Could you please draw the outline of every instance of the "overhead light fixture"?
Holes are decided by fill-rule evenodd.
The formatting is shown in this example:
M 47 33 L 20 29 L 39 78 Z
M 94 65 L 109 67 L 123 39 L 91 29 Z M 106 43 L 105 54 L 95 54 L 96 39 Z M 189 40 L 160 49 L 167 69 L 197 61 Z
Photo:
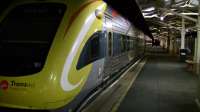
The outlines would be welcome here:
M 178 10 L 176 9 L 169 9 L 172 11 Z
M 191 2 L 193 1 L 189 0 L 183 5 L 179 7 L 196 7 L 193 5 L 191 5 Z
M 144 16 L 144 18 L 149 18 L 158 17 L 158 15 L 156 14 L 152 14 L 154 15 Z
M 145 9 L 142 11 L 149 12 L 155 10 L 155 7 L 150 7 Z
M 164 27 L 160 27 L 163 28 L 168 28 L 166 26 L 162 26 Z
M 157 30 L 159 28 L 154 28 L 156 27 L 152 28 L 152 30 Z
M 161 21 L 164 21 L 164 18 L 166 17 L 162 16 L 160 18 Z
M 144 17 L 145 16 L 151 14 L 149 13 L 142 13 Z
M 195 7 L 193 5 L 189 4 L 185 4 L 181 6 L 179 6 L 183 8 L 188 7 L 190 8 Z
M 200 13 L 195 13 L 191 12 L 193 13 L 182 13 L 180 14 L 187 15 L 191 15 L 198 16 L 199 14 Z

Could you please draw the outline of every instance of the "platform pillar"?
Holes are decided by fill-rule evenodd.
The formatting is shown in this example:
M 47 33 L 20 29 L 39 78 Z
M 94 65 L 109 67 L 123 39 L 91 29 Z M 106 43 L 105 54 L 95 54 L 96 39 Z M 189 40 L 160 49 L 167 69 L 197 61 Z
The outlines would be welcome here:
M 186 19 L 182 18 L 182 23 L 181 36 L 181 49 L 185 49 L 185 20 Z
M 170 53 L 170 33 L 168 29 L 167 38 L 167 52 Z
M 174 47 L 173 44 L 174 46 L 173 41 L 173 36 L 171 31 L 169 31 L 169 41 L 170 39 L 169 43 L 170 41 L 169 46 L 169 51 L 171 55 L 173 55 L 173 51 Z
M 198 6 L 199 13 L 198 17 L 197 28 L 197 38 L 195 40 L 195 48 L 194 59 L 193 59 L 195 63 L 195 70 L 196 74 L 199 74 L 200 73 L 199 69 L 200 67 L 200 63 L 199 65 L 200 61 L 200 6 Z
M 200 42 L 200 6 L 198 6 L 198 10 L 199 14 L 198 16 L 197 31 L 197 38 L 195 40 L 195 48 L 194 59 L 193 59 L 195 63 L 195 71 L 198 76 L 198 95 L 196 100 L 195 100 L 197 104 L 197 105 L 200 109 L 200 76 L 199 71 L 200 65 L 199 67 L 200 63 L 199 65 L 200 59 L 200 44 L 199 46 Z M 199 3 L 200 5 L 200 0 Z
M 180 55 L 180 60 L 184 62 L 186 59 L 186 55 L 185 42 L 185 20 L 186 19 L 182 18 L 182 23 L 181 36 L 181 42 Z

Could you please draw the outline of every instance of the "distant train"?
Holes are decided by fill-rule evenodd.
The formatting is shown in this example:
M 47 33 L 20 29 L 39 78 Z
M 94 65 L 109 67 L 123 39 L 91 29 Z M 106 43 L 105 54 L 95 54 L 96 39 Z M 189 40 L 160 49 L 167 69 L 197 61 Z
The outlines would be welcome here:
M 13 0 L 7 9 L 0 15 L 0 99 L 0 107 L 12 109 L 49 110 L 53 110 L 65 108 L 67 110 L 73 111 L 91 94 L 100 87 L 105 86 L 108 81 L 112 79 L 118 72 L 144 55 L 145 47 L 145 35 L 134 27 L 130 22 L 121 16 L 104 2 L 100 0 Z

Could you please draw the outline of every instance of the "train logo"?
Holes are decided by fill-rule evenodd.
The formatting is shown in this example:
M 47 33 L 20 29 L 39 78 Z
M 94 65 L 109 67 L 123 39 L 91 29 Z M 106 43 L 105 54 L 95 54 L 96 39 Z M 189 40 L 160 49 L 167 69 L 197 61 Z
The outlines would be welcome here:
M 0 83 L 0 89 L 5 90 L 7 90 L 9 86 L 9 84 L 7 80 L 2 80 Z

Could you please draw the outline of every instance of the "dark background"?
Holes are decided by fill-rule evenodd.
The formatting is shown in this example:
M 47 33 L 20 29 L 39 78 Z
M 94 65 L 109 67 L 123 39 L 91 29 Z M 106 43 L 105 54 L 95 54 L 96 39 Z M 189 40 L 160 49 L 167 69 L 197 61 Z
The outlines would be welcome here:
M 1 14 L 3 10 L 8 7 L 8 6 L 12 0 L 2 0 L 4 1 L 1 0 L 0 3 L 0 12 Z

